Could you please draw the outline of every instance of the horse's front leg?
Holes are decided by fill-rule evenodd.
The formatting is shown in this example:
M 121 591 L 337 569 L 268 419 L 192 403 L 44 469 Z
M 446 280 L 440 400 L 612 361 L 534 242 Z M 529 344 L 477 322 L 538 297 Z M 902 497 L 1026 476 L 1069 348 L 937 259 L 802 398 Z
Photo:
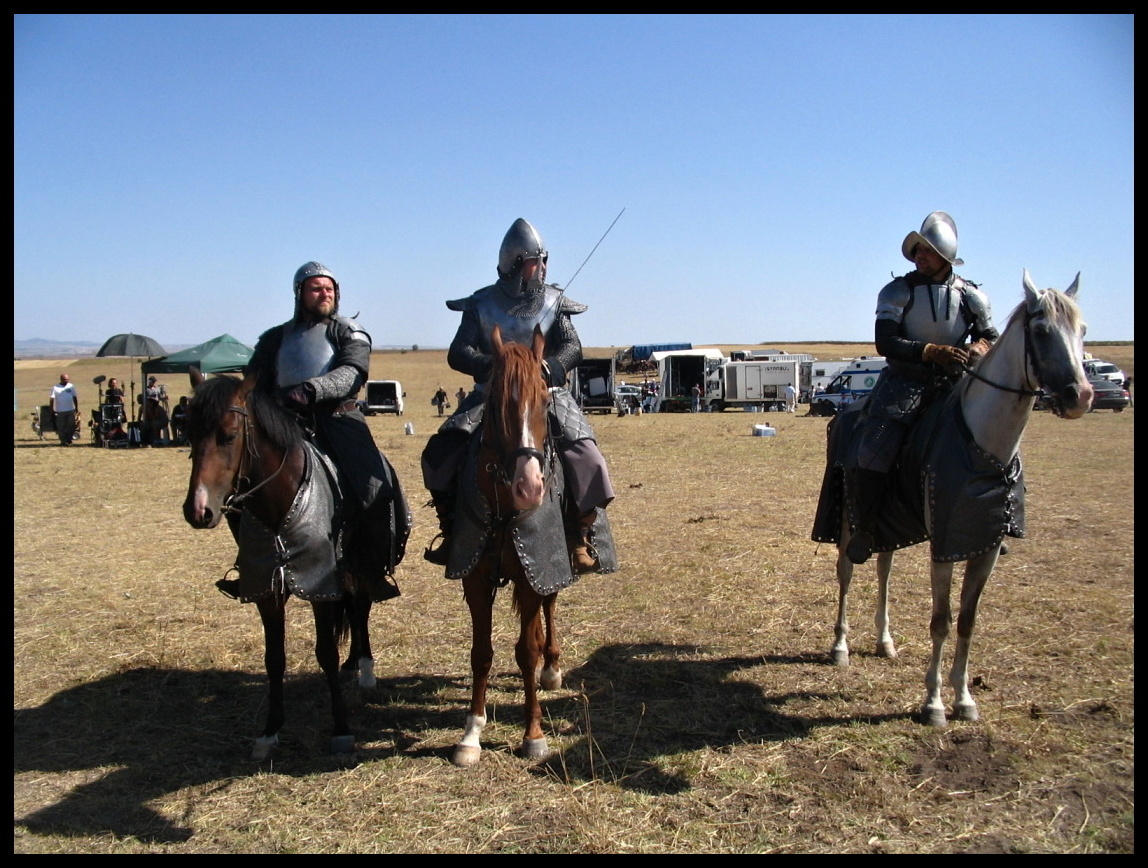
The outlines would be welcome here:
M 553 690 L 562 687 L 563 675 L 560 663 L 560 646 L 555 619 L 557 592 L 546 596 L 542 600 L 542 611 L 545 627 L 545 637 L 543 649 L 543 667 L 539 675 L 539 685 L 542 689 Z
M 542 659 L 545 640 L 542 611 L 542 598 L 528 586 L 524 580 L 515 584 L 515 601 L 520 617 L 520 634 L 515 651 L 516 660 L 523 678 L 525 727 L 521 754 L 527 759 L 542 759 L 549 755 L 549 747 L 541 726 L 541 706 L 538 696 L 538 668 Z
M 481 564 L 463 579 L 464 594 L 471 615 L 472 629 L 472 644 L 470 658 L 472 678 L 472 696 L 464 734 L 455 747 L 451 760 L 456 766 L 469 767 L 477 764 L 481 755 L 481 735 L 487 721 L 486 712 L 486 696 L 493 655 L 491 636 L 492 630 L 492 611 L 496 587 L 491 580 L 488 568 Z
M 256 604 L 262 621 L 265 641 L 264 663 L 268 681 L 268 710 L 262 734 L 256 738 L 251 756 L 252 760 L 261 761 L 267 758 L 278 744 L 278 733 L 285 720 L 283 685 L 286 663 L 285 640 L 285 612 L 286 598 L 276 595 L 258 600 Z
M 930 627 L 932 650 L 926 677 L 927 696 L 921 711 L 922 722 L 942 728 L 947 722 L 942 693 L 942 681 L 941 672 L 944 644 L 950 631 L 952 618 L 950 598 L 953 564 L 933 562 L 931 568 L 932 612 Z
M 841 542 L 838 547 L 838 554 L 836 564 L 836 574 L 839 592 L 837 618 L 835 628 L 835 641 L 831 650 L 832 661 L 839 667 L 846 667 L 850 665 L 848 609 L 849 594 L 854 566 L 845 553 L 845 548 L 848 537 L 848 524 L 843 524 Z
M 894 552 L 880 552 L 876 558 L 876 564 L 878 583 L 878 592 L 875 625 L 877 632 L 876 654 L 880 657 L 891 658 L 897 658 L 897 650 L 889 628 L 890 623 L 889 612 L 889 583 L 894 557 Z
M 312 604 L 316 634 L 315 647 L 316 659 L 326 679 L 330 695 L 333 727 L 330 749 L 331 754 L 348 754 L 354 751 L 354 738 L 349 725 L 349 716 L 339 677 L 339 650 L 338 645 L 340 621 L 343 614 L 342 602 L 319 602 Z
M 954 717 L 973 722 L 979 719 L 979 712 L 968 686 L 968 660 L 980 597 L 999 556 L 999 548 L 993 548 L 990 552 L 967 563 L 962 587 L 960 610 L 957 623 L 957 635 L 952 668 L 950 674 L 950 683 L 954 691 Z

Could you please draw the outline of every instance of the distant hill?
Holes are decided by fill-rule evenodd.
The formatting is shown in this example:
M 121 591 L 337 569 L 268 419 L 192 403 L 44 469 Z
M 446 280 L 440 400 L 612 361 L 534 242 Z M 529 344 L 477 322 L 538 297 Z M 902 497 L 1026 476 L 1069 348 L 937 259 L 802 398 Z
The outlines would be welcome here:
M 14 340 L 14 359 L 31 358 L 64 358 L 94 356 L 102 344 L 80 341 L 68 341 L 35 338 L 28 340 Z

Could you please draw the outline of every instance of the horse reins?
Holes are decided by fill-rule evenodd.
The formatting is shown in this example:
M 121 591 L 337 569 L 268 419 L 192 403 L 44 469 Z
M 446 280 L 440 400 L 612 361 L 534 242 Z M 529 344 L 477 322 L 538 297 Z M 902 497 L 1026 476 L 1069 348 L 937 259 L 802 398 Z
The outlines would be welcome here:
M 996 389 L 1026 397 L 1032 397 L 1036 398 L 1047 397 L 1047 393 L 1042 389 L 1016 388 L 998 383 L 990 380 L 968 365 L 962 365 L 963 370 L 972 377 Z M 1031 367 L 1037 381 L 1041 380 L 1039 368 L 1035 354 L 1032 349 L 1029 326 L 1033 318 L 1032 314 L 1026 312 L 1023 328 L 1026 381 L 1029 382 L 1028 371 Z
M 244 452 L 231 494 L 223 502 L 224 512 L 242 512 L 241 504 L 259 490 L 277 477 L 284 468 L 288 457 L 286 451 L 277 470 L 251 488 L 241 492 L 242 482 L 249 479 L 245 474 L 245 466 L 249 470 L 253 459 L 260 457 L 252 435 L 252 425 L 249 412 L 244 406 L 231 405 L 226 412 L 235 412 L 242 417 L 244 429 Z

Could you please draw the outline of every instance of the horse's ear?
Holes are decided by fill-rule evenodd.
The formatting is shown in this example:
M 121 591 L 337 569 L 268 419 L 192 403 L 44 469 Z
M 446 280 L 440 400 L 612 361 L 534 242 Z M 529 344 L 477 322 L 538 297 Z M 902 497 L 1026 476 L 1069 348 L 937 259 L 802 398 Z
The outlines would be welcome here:
M 1037 307 L 1039 300 L 1039 294 L 1037 289 L 1031 278 L 1027 269 L 1023 269 L 1023 283 L 1026 300 L 1026 307 L 1031 311 Z
M 545 339 L 540 326 L 536 324 L 534 328 L 532 344 L 532 351 L 535 358 L 540 360 L 544 357 Z
M 195 366 L 193 365 L 189 367 L 189 378 L 193 389 L 195 389 L 205 381 L 205 378 L 201 371 Z
M 503 344 L 500 325 L 496 323 L 493 327 L 491 337 L 492 346 L 496 354 L 500 354 L 502 350 Z
M 1069 288 L 1065 291 L 1065 295 L 1071 298 L 1074 298 L 1079 288 L 1080 273 L 1079 271 Z

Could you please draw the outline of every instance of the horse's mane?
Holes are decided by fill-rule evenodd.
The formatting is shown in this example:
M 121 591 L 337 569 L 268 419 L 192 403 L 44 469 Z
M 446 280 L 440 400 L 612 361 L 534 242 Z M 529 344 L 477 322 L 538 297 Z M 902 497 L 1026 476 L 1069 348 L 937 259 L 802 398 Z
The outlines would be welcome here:
M 507 407 L 508 399 L 517 392 L 520 403 L 529 402 L 536 407 L 544 403 L 546 387 L 531 349 L 519 343 L 510 342 L 503 345 L 503 353 L 495 355 L 492 374 L 487 387 L 487 409 Z M 508 414 L 501 412 L 492 414 L 488 412 L 483 416 L 487 424 L 496 424 L 500 443 L 512 443 L 517 437 L 517 426 L 521 420 L 507 418 Z
M 234 405 L 234 399 L 242 381 L 234 377 L 221 376 L 209 379 L 196 388 L 194 396 L 189 403 L 188 418 L 185 428 L 188 438 L 193 442 L 210 435 L 219 424 L 225 412 Z M 301 442 L 302 436 L 297 420 L 276 401 L 255 388 L 248 396 L 249 409 L 257 425 L 272 444 L 283 451 L 288 451 Z
M 1075 331 L 1080 327 L 1082 315 L 1079 307 L 1073 298 L 1058 290 L 1051 289 L 1037 291 L 1038 301 L 1041 311 L 1045 317 L 1054 323 L 1062 325 L 1066 330 Z M 1027 301 L 1022 301 L 1009 315 L 1007 328 L 1015 322 L 1022 323 L 1027 315 Z

